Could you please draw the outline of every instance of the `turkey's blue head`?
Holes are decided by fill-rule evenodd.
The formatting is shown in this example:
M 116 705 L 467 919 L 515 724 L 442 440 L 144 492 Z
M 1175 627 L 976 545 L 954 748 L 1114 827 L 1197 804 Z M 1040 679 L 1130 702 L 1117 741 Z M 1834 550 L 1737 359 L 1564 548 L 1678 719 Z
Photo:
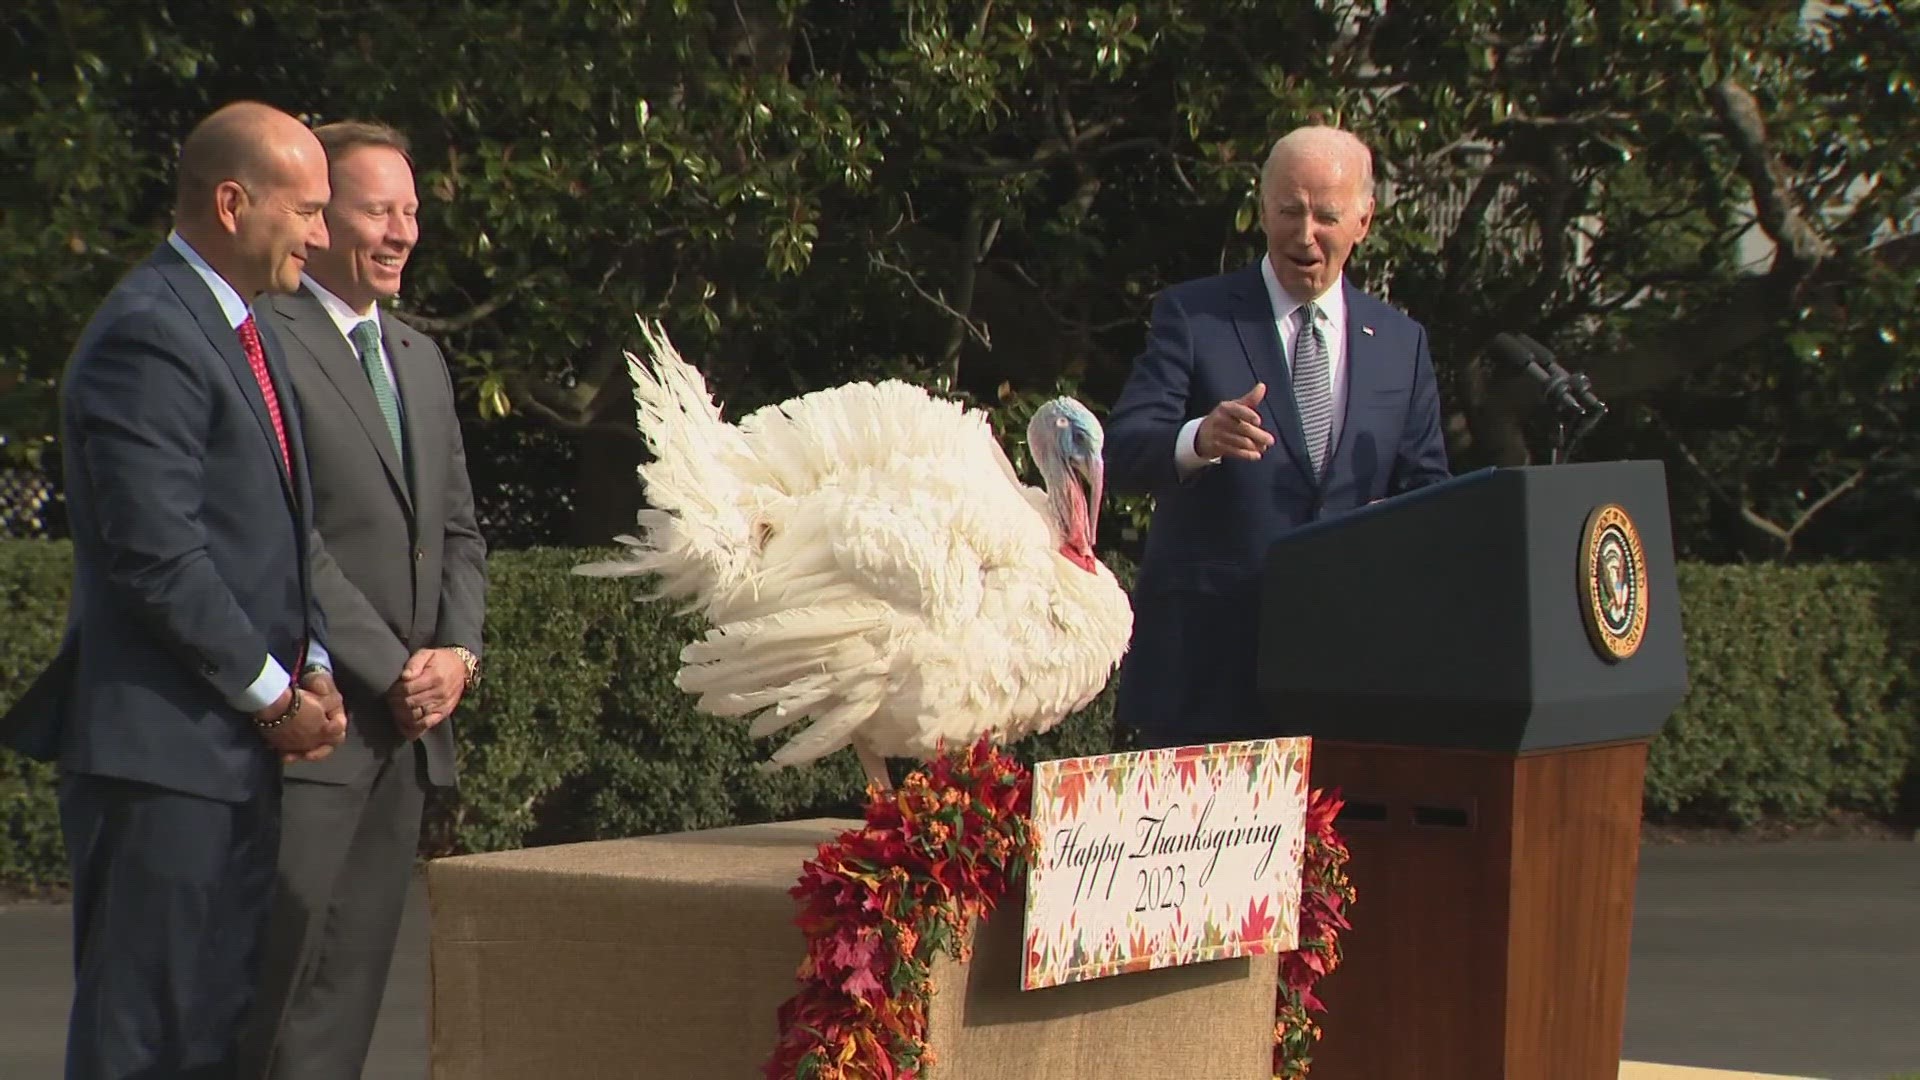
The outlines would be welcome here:
M 1036 411 L 1027 428 L 1028 450 L 1042 476 L 1061 529 L 1063 555 L 1089 573 L 1095 569 L 1094 547 L 1103 489 L 1103 430 L 1091 412 L 1073 398 L 1061 397 L 1046 402 Z

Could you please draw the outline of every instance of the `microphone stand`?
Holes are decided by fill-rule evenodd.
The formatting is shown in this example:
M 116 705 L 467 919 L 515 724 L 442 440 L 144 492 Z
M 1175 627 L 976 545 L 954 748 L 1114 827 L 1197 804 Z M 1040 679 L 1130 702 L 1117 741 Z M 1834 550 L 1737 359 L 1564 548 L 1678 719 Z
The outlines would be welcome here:
M 1595 429 L 1608 410 L 1592 391 L 1590 379 L 1582 373 L 1566 371 L 1543 345 L 1523 333 L 1500 333 L 1489 344 L 1489 351 L 1497 362 L 1525 373 L 1540 390 L 1539 408 L 1548 414 L 1552 427 L 1550 464 L 1561 464 L 1570 460 L 1575 446 Z
M 1558 465 L 1568 462 L 1577 444 L 1593 431 L 1607 412 L 1607 407 L 1592 394 L 1590 381 L 1585 374 L 1556 371 L 1556 376 L 1546 389 L 1544 404 L 1551 407 L 1553 416 L 1553 433 L 1549 463 Z

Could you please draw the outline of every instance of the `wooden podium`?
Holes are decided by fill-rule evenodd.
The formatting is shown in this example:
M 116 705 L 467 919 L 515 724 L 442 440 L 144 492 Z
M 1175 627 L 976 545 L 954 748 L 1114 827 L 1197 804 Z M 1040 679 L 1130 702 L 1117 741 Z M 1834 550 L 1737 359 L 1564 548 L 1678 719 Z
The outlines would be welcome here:
M 1313 1067 L 1314 1080 L 1614 1080 L 1618 1077 L 1646 747 L 1685 692 L 1686 676 L 1663 468 L 1655 461 L 1486 470 L 1296 532 L 1272 548 L 1264 577 L 1260 685 L 1269 733 L 1314 736 L 1313 784 L 1341 790 L 1348 804 L 1338 824 L 1352 851 L 1348 871 L 1358 894 L 1342 966 L 1315 990 L 1329 1008 Z

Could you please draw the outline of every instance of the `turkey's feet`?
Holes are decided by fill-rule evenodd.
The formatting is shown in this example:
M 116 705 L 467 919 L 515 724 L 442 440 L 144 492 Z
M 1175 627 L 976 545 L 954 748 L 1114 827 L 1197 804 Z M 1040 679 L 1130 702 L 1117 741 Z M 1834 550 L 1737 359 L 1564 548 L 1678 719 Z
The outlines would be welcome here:
M 867 775 L 870 782 L 883 792 L 893 788 L 884 757 L 862 746 L 856 744 L 854 748 L 859 761 Z

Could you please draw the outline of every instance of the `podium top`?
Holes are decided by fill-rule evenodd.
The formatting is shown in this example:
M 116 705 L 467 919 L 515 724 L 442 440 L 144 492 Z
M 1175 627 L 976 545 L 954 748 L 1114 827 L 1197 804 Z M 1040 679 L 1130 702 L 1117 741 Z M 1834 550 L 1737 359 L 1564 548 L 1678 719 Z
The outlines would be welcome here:
M 1303 734 L 1343 741 L 1518 751 L 1651 738 L 1684 695 L 1687 682 L 1664 468 L 1657 460 L 1484 469 L 1291 532 L 1269 549 L 1263 581 L 1259 687 L 1271 734 Z

